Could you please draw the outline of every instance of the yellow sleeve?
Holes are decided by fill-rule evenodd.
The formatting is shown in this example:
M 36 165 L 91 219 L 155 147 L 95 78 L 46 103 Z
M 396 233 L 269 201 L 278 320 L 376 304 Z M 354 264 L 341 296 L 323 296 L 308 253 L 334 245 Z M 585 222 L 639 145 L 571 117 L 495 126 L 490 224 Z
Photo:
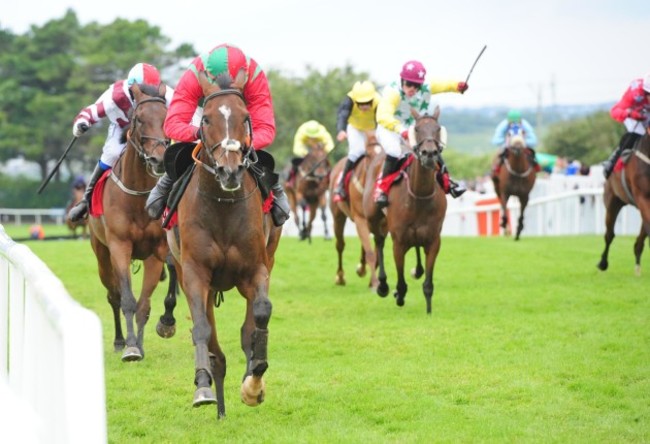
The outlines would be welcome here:
M 385 87 L 377 108 L 377 123 L 389 130 L 396 132 L 400 132 L 400 121 L 395 116 L 395 112 L 397 111 L 400 101 L 400 95 L 398 91 L 388 86 Z
M 455 80 L 430 80 L 429 87 L 431 94 L 435 94 L 447 92 L 458 92 L 458 85 L 459 81 Z

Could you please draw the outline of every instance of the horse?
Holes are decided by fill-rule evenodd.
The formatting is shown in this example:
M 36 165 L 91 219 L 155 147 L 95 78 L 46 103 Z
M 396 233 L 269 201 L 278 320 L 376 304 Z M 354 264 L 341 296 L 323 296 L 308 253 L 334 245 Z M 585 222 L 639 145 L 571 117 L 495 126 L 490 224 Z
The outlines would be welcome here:
M 431 314 L 431 303 L 434 290 L 433 275 L 434 267 L 441 245 L 441 232 L 447 208 L 446 196 L 438 181 L 440 170 L 440 157 L 443 147 L 441 140 L 441 127 L 438 121 L 440 110 L 437 106 L 432 115 L 425 114 L 417 117 L 413 130 L 409 138 L 413 147 L 412 152 L 406 157 L 400 173 L 401 180 L 391 186 L 389 193 L 389 204 L 385 211 L 378 211 L 374 199 L 375 179 L 381 170 L 383 158 L 377 155 L 369 168 L 374 173 L 367 178 L 364 190 L 363 204 L 370 228 L 375 237 L 379 285 L 376 292 L 381 296 L 388 295 L 383 251 L 386 235 L 390 233 L 393 244 L 393 254 L 398 277 L 394 294 L 397 306 L 403 306 L 408 287 L 404 278 L 404 258 L 409 249 L 415 247 L 419 264 L 420 258 L 419 247 L 425 252 L 426 260 L 424 269 L 425 279 L 422 286 L 425 298 L 427 314 Z
M 333 228 L 336 241 L 336 248 L 338 256 L 338 266 L 335 281 L 336 285 L 346 285 L 343 267 L 343 254 L 345 247 L 344 228 L 348 217 L 354 224 L 362 244 L 360 261 L 356 268 L 356 272 L 359 277 L 366 276 L 368 266 L 371 271 L 369 287 L 373 289 L 377 289 L 378 281 L 376 270 L 376 255 L 371 241 L 369 228 L 363 208 L 363 194 L 368 168 L 375 155 L 383 152 L 374 133 L 368 135 L 365 155 L 358 160 L 350 174 L 348 196 L 345 201 L 335 202 L 334 197 L 334 192 L 347 159 L 343 158 L 338 161 L 333 168 L 330 175 L 329 204 L 333 219 Z
M 187 186 L 177 206 L 177 223 L 168 233 L 168 239 L 177 269 L 181 286 L 188 302 L 193 323 L 192 337 L 195 348 L 195 391 L 193 401 L 194 407 L 217 403 L 217 418 L 225 417 L 224 382 L 226 371 L 226 358 L 218 341 L 213 306 L 223 301 L 223 293 L 235 287 L 246 300 L 246 314 L 240 333 L 241 348 L 246 358 L 246 366 L 240 392 L 242 401 L 250 406 L 256 406 L 264 401 L 265 387 L 263 376 L 268 366 L 267 357 L 268 328 L 272 307 L 269 297 L 269 283 L 275 255 L 283 228 L 274 226 L 271 215 L 263 211 L 262 184 L 257 182 L 251 170 L 261 167 L 257 162 L 269 153 L 257 152 L 251 147 L 252 129 L 249 114 L 241 91 L 246 81 L 246 74 L 242 69 L 233 81 L 228 73 L 218 76 L 214 85 L 203 72 L 198 77 L 205 97 L 201 128 L 201 140 L 192 151 L 193 165 L 188 170 Z M 267 176 L 273 166 L 262 166 Z M 213 381 L 216 389 L 216 399 L 211 388 Z
M 506 140 L 505 154 L 503 164 L 492 177 L 493 182 L 501 207 L 501 221 L 500 225 L 506 235 L 510 235 L 511 231 L 507 208 L 507 204 L 510 196 L 516 196 L 520 203 L 520 211 L 515 239 L 519 241 L 524 225 L 524 213 L 529 199 L 529 195 L 535 183 L 536 175 L 534 164 L 530 158 L 531 152 L 526 146 L 523 136 L 516 130 L 509 130 Z
M 325 240 L 330 238 L 328 231 L 325 209 L 327 205 L 326 194 L 328 189 L 331 166 L 328 155 L 323 146 L 319 144 L 306 155 L 298 167 L 298 171 L 294 180 L 285 182 L 285 189 L 299 234 L 300 241 L 307 239 L 311 244 L 311 234 L 313 222 L 319 209 L 321 210 Z M 309 217 L 305 216 L 309 212 Z
M 70 199 L 66 207 L 65 214 L 66 225 L 71 232 L 74 239 L 79 239 L 78 229 L 81 229 L 81 238 L 86 240 L 89 236 L 88 231 L 88 220 L 85 218 L 81 219 L 76 222 L 72 222 L 67 216 L 69 212 L 74 206 L 78 202 L 83 199 L 86 186 L 84 179 L 77 179 L 72 185 Z
M 107 292 L 107 299 L 113 310 L 115 328 L 114 351 L 123 351 L 122 361 L 138 361 L 144 359 L 144 329 L 150 314 L 150 298 L 159 281 L 164 275 L 163 267 L 169 251 L 165 232 L 158 221 L 150 219 L 144 207 L 147 196 L 164 170 L 163 155 L 169 143 L 163 132 L 163 124 L 167 111 L 165 99 L 165 84 L 154 90 L 136 85 L 131 88 L 134 95 L 135 106 L 131 113 L 131 122 L 123 135 L 126 145 L 119 159 L 106 178 L 102 195 L 103 215 L 93 215 L 93 205 L 89 219 L 91 245 L 97 260 L 100 279 Z M 175 331 L 175 321 L 172 313 L 176 297 L 176 282 L 170 278 L 169 292 L 165 300 L 166 311 L 157 328 L 158 334 L 163 337 L 172 337 Z M 144 268 L 142 289 L 137 303 L 132 290 L 130 266 L 134 260 L 142 260 Z M 126 320 L 127 335 L 125 340 L 122 332 L 120 308 Z M 137 337 L 133 325 L 134 316 L 137 326 Z
M 634 250 L 636 261 L 635 271 L 638 276 L 640 272 L 640 260 L 645 238 L 650 235 L 650 126 L 644 134 L 635 144 L 629 156 L 625 152 L 621 157 L 626 160 L 622 169 L 616 167 L 605 183 L 603 196 L 606 210 L 605 224 L 607 229 L 604 236 L 605 242 L 605 248 L 597 267 L 603 271 L 607 270 L 609 249 L 614 237 L 614 226 L 618 215 L 622 207 L 629 204 L 639 208 L 642 221 L 640 233 L 635 241 Z

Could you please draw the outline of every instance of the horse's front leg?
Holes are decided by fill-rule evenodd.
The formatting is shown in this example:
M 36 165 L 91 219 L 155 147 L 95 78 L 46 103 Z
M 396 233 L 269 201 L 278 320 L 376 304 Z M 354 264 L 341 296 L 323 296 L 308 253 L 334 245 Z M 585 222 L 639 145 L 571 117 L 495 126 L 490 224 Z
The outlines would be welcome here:
M 507 207 L 507 203 L 509 198 L 508 194 L 504 196 L 500 197 L 501 213 L 501 221 L 500 226 L 503 230 L 504 236 L 510 236 L 510 230 L 508 218 Z
M 344 268 L 343 267 L 343 254 L 345 247 L 344 229 L 347 218 L 343 212 L 339 210 L 339 211 L 334 217 L 334 233 L 336 241 L 336 248 L 338 259 L 338 266 L 335 280 L 335 284 L 343 286 L 346 285 Z
M 143 359 L 143 352 L 139 346 L 134 321 L 138 305 L 132 290 L 131 276 L 130 271 L 131 250 L 124 247 L 112 249 L 111 259 L 117 282 L 120 294 L 120 305 L 124 315 L 127 333 L 126 338 L 126 347 L 122 355 L 122 361 L 138 361 Z
M 153 255 L 143 261 L 143 281 L 139 299 L 137 300 L 135 317 L 137 328 L 137 344 L 144 358 L 144 337 L 145 327 L 149 319 L 151 308 L 151 297 L 160 279 L 164 264 Z
M 526 194 L 525 196 L 521 196 L 519 197 L 520 201 L 520 214 L 518 220 L 517 232 L 516 233 L 515 240 L 519 240 L 521 232 L 522 232 L 524 225 L 523 220 L 524 222 L 524 212 L 528 202 L 528 197 Z
M 265 384 L 263 376 L 268 367 L 267 355 L 268 343 L 268 325 L 272 312 L 272 305 L 268 297 L 268 272 L 265 267 L 261 267 L 257 275 L 257 282 L 250 285 L 242 285 L 238 287 L 239 291 L 247 300 L 247 309 L 245 319 L 241 329 L 241 347 L 247 359 L 247 366 L 241 386 L 241 399 L 246 405 L 256 406 L 264 402 L 265 392 Z
M 321 205 L 321 219 L 323 223 L 324 231 L 324 239 L 327 240 L 331 240 L 331 237 L 328 230 L 326 207 L 324 204 L 322 207 Z
M 178 276 L 170 254 L 166 260 L 169 278 L 168 290 L 164 302 L 165 312 L 160 318 L 156 328 L 158 335 L 163 338 L 169 338 L 175 336 L 176 326 L 176 321 L 173 314 L 177 301 L 178 287 Z
M 608 205 L 606 205 L 606 216 L 605 221 L 606 229 L 604 237 L 605 243 L 605 249 L 601 255 L 601 259 L 597 266 L 600 270 L 604 271 L 608 269 L 608 255 L 610 246 L 615 236 L 614 227 L 617 216 L 621 209 L 625 204 L 615 196 L 611 196 Z
M 376 290 L 377 294 L 381 297 L 386 297 L 389 292 L 389 287 L 387 283 L 387 276 L 385 271 L 384 258 L 384 253 L 385 237 L 381 236 L 375 235 L 375 247 L 377 260 L 378 276 L 378 285 Z
M 404 305 L 404 301 L 408 288 L 404 275 L 404 259 L 406 251 L 406 248 L 402 247 L 399 242 L 393 239 L 393 253 L 397 275 L 397 281 L 396 288 L 394 292 L 394 296 L 396 299 L 396 303 L 399 307 Z
M 434 286 L 433 277 L 435 264 L 441 245 L 441 240 L 440 235 L 437 235 L 433 242 L 426 252 L 426 268 L 425 279 L 422 286 L 424 295 L 425 297 L 427 314 L 431 315 L 432 309 L 432 299 L 434 291 Z

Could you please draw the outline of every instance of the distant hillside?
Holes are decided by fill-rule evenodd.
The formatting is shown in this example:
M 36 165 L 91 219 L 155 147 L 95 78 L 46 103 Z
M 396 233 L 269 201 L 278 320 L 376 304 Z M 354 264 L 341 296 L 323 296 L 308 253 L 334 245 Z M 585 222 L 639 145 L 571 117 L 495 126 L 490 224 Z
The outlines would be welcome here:
M 496 148 L 490 144 L 496 125 L 507 115 L 508 109 L 501 107 L 488 107 L 472 109 L 465 109 L 450 107 L 444 109 L 440 119 L 442 124 L 446 126 L 449 136 L 449 144 L 450 148 L 466 154 L 478 155 L 493 152 Z M 528 108 L 521 109 L 523 117 L 531 123 L 536 130 L 538 138 L 542 140 L 548 126 L 557 122 L 582 117 L 598 111 L 609 110 L 614 103 L 603 103 L 594 105 L 567 105 L 548 107 L 543 108 L 539 115 L 536 109 Z

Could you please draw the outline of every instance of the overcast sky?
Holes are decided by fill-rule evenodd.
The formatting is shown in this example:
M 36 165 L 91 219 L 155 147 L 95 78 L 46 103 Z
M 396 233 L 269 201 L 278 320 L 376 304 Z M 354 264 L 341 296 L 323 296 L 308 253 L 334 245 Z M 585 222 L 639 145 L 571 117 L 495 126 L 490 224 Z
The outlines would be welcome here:
M 487 0 L 412 0 L 403 2 L 339 0 L 313 2 L 306 0 L 242 0 L 225 2 L 216 0 L 184 0 L 180 2 L 162 2 L 158 0 L 113 1 L 69 0 L 30 0 L 3 8 L 0 26 L 17 34 L 26 33 L 31 25 L 42 25 L 49 20 L 62 17 L 67 9 L 74 10 L 82 25 L 95 21 L 106 25 L 118 17 L 130 20 L 141 19 L 160 27 L 163 33 L 172 39 L 172 46 L 191 42 L 199 53 L 225 41 L 239 46 L 265 68 L 279 68 L 289 75 L 300 75 L 307 64 L 322 71 L 349 63 L 358 71 L 367 71 L 379 85 L 396 79 L 402 64 L 408 59 L 419 59 L 424 63 L 430 77 L 464 80 L 481 48 L 488 45 L 469 81 L 470 88 L 464 95 L 446 94 L 437 96 L 443 105 L 472 108 L 485 105 L 526 106 L 612 102 L 620 97 L 631 80 L 650 72 L 648 53 L 650 22 L 650 0 L 541 0 L 537 1 Z

